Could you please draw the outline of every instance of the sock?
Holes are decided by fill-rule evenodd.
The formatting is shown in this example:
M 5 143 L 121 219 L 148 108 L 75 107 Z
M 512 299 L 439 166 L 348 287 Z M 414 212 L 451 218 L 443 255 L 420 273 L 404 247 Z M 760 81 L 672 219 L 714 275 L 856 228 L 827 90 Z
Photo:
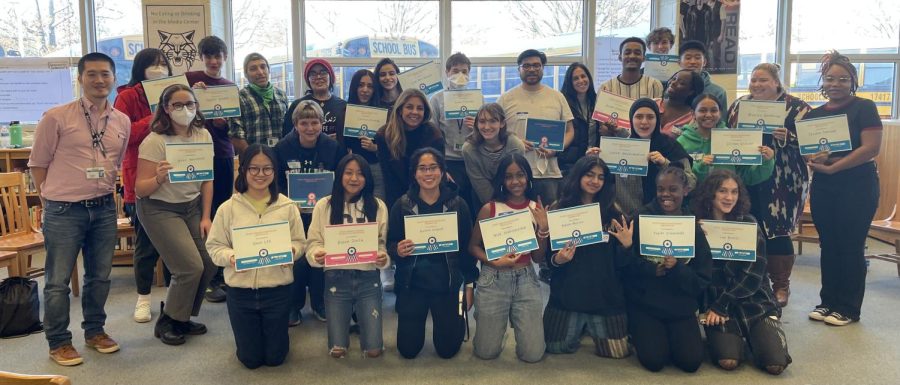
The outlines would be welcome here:
M 144 295 L 140 295 L 140 293 L 138 297 L 138 302 L 141 303 L 150 303 L 151 301 L 151 294 Z

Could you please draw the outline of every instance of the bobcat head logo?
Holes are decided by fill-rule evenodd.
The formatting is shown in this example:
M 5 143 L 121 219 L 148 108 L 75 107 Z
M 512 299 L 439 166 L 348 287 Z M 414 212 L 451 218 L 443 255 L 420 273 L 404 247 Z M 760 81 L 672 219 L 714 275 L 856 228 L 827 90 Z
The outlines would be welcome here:
M 158 30 L 160 41 L 159 49 L 165 54 L 170 64 L 173 68 L 173 72 L 179 72 L 174 69 L 181 68 L 181 72 L 185 72 L 191 69 L 197 54 L 197 49 L 192 39 L 193 39 L 195 32 L 194 30 L 188 32 L 176 33 L 172 33 Z

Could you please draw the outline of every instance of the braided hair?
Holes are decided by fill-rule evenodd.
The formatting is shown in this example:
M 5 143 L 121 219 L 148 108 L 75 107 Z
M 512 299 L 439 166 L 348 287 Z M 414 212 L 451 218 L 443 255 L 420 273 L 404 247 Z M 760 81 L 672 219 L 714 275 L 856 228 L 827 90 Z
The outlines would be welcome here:
M 823 97 L 827 98 L 827 97 L 824 87 L 824 78 L 831 67 L 836 65 L 842 67 L 850 74 L 851 79 L 850 92 L 854 96 L 859 86 L 858 76 L 858 72 L 855 66 L 851 63 L 849 58 L 841 54 L 835 49 L 824 54 L 821 62 L 819 83 L 820 85 L 818 90 Z

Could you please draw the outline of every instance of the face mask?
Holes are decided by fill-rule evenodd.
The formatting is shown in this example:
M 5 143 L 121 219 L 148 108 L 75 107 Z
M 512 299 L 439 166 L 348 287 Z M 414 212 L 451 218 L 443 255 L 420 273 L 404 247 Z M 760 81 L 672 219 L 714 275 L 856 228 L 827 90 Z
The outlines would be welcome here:
M 469 80 L 469 76 L 465 74 L 461 73 L 456 73 L 449 76 L 448 79 L 452 88 L 460 88 L 464 87 L 468 84 Z
M 180 125 L 188 126 L 194 119 L 196 115 L 196 112 L 185 107 L 181 110 L 176 110 L 172 111 L 169 115 L 172 120 Z
M 154 80 L 163 78 L 168 76 L 168 71 L 166 67 L 162 66 L 152 66 L 154 67 L 149 67 L 145 69 L 145 76 L 147 80 Z

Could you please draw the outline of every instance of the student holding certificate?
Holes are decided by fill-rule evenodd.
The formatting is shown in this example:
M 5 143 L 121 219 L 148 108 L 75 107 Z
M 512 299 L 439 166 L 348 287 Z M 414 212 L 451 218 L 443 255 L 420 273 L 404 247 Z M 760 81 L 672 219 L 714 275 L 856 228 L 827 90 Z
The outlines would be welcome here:
M 761 144 L 757 147 L 763 159 L 762 165 L 725 165 L 721 164 L 713 165 L 713 156 L 711 152 L 711 138 L 713 129 L 727 128 L 725 123 L 721 121 L 721 109 L 716 98 L 708 94 L 703 94 L 694 100 L 692 107 L 694 121 L 683 127 L 683 134 L 676 140 L 694 159 L 692 168 L 699 185 L 703 181 L 711 169 L 728 169 L 736 172 L 746 184 L 752 186 L 767 180 L 771 177 L 774 167 L 774 150 Z
M 821 271 L 822 277 L 821 302 L 808 316 L 814 320 L 822 320 L 831 325 L 840 326 L 859 320 L 865 288 L 866 269 L 864 251 L 868 230 L 878 205 L 879 197 L 879 181 L 874 158 L 878 155 L 881 143 L 882 125 L 876 106 L 872 101 L 855 96 L 859 79 L 856 69 L 847 57 L 833 51 L 824 55 L 821 70 L 821 92 L 829 101 L 807 114 L 805 119 L 845 115 L 851 139 L 852 150 L 848 152 L 820 153 L 810 157 L 808 164 L 813 173 L 810 198 L 812 216 L 821 241 Z
M 574 138 L 567 149 L 559 154 L 559 167 L 564 176 L 575 162 L 582 157 L 587 148 L 597 145 L 600 135 L 597 121 L 592 118 L 593 110 L 596 103 L 597 94 L 594 88 L 593 79 L 588 69 L 584 64 L 576 62 L 571 64 L 567 69 L 562 87 L 560 91 L 568 102 L 568 106 L 573 116 Z
M 477 327 L 473 342 L 475 356 L 484 359 L 496 359 L 502 351 L 507 329 L 511 323 L 514 330 L 516 343 L 516 355 L 520 360 L 531 363 L 541 361 L 546 347 L 541 317 L 542 309 L 542 295 L 537 275 L 531 263 L 543 261 L 548 249 L 549 228 L 545 208 L 533 189 L 531 169 L 525 157 L 519 154 L 510 154 L 502 159 L 493 180 L 494 192 L 492 199 L 480 209 L 477 220 L 503 216 L 527 210 L 531 212 L 533 225 L 539 249 L 524 253 L 510 253 L 497 259 L 489 260 L 484 246 L 481 226 L 477 221 L 469 244 L 469 252 L 482 263 L 479 277 L 476 283 L 475 316 Z
M 497 172 L 499 161 L 509 154 L 516 153 L 520 155 L 524 155 L 525 147 L 521 140 L 508 132 L 505 113 L 502 107 L 496 103 L 489 103 L 482 106 L 476 116 L 476 129 L 467 139 L 462 151 L 468 176 L 479 203 L 478 207 L 489 201 L 494 193 L 492 181 Z
M 776 300 L 781 307 L 786 306 L 790 295 L 789 280 L 795 257 L 793 244 L 789 236 L 794 233 L 806 201 L 809 181 L 809 173 L 805 159 L 801 156 L 795 123 L 806 115 L 812 109 L 806 102 L 785 92 L 780 80 L 780 68 L 777 64 L 761 63 L 755 67 L 751 75 L 749 90 L 750 94 L 742 97 L 733 103 L 728 112 L 729 127 L 737 127 L 742 101 L 770 101 L 783 102 L 786 114 L 782 127 L 776 128 L 771 135 L 764 135 L 764 144 L 775 150 L 775 169 L 770 178 L 754 186 L 748 187 L 751 203 L 751 212 L 759 220 L 763 232 L 766 237 L 767 266 Z
M 427 318 L 430 311 L 433 327 L 433 341 L 436 352 L 442 358 L 452 358 L 460 349 L 466 330 L 465 319 L 460 311 L 461 305 L 466 312 L 472 306 L 473 284 L 478 274 L 474 261 L 467 249 L 472 227 L 472 218 L 467 204 L 457 193 L 455 186 L 446 182 L 447 171 L 443 155 L 431 147 L 415 151 L 410 160 L 411 173 L 414 178 L 407 193 L 400 197 L 390 211 L 387 248 L 397 267 L 395 276 L 396 310 L 398 315 L 397 336 L 397 349 L 404 358 L 415 358 L 424 345 Z M 456 220 L 456 227 L 443 227 L 457 241 L 458 251 L 427 254 L 416 253 L 417 245 L 410 235 L 418 229 L 406 228 L 405 217 L 444 213 L 454 213 Z M 436 239 L 435 243 L 449 240 L 433 233 L 422 236 Z M 465 282 L 466 295 L 463 304 L 460 303 L 459 292 Z
M 385 193 L 383 176 L 380 164 L 378 163 L 377 148 L 378 148 L 373 139 L 367 138 L 359 138 L 344 136 L 342 142 L 347 149 L 353 153 L 362 155 L 370 165 L 371 170 L 375 181 L 375 195 L 380 199 L 385 200 Z M 348 95 L 348 104 L 373 107 L 377 107 L 374 91 L 377 78 L 369 69 L 361 69 L 354 73 L 349 86 Z
M 697 72 L 683 69 L 675 73 L 667 83 L 667 88 L 662 99 L 655 99 L 659 107 L 661 118 L 661 129 L 662 133 L 674 139 L 681 135 L 683 126 L 689 123 L 693 120 L 693 116 L 691 112 L 691 106 L 695 98 L 703 93 L 704 84 L 703 80 Z
M 722 369 L 731 370 L 738 368 L 746 340 L 753 354 L 756 365 L 774 375 L 780 374 L 792 361 L 787 349 L 785 334 L 780 320 L 781 312 L 769 284 L 766 269 L 767 260 L 765 239 L 761 229 L 757 228 L 756 261 L 722 260 L 713 260 L 711 280 L 705 296 L 705 310 L 705 330 L 712 358 Z M 751 203 L 746 189 L 738 176 L 730 170 L 714 170 L 699 188 L 693 202 L 694 212 L 704 227 L 703 220 L 757 223 L 749 213 Z
M 622 277 L 626 265 L 631 261 L 632 224 L 615 208 L 616 180 L 603 160 L 595 156 L 584 156 L 576 162 L 563 182 L 560 199 L 550 209 L 560 209 L 599 203 L 601 216 L 605 230 L 611 235 L 608 241 L 579 247 L 571 243 L 551 257 L 548 263 L 551 269 L 550 298 L 543 319 L 547 353 L 575 353 L 581 345 L 582 330 L 587 330 L 594 341 L 597 355 L 612 358 L 623 358 L 629 355 L 625 294 Z
M 172 166 L 166 159 L 166 144 L 207 143 L 212 141 L 212 136 L 204 127 L 204 121 L 191 88 L 181 85 L 173 85 L 166 88 L 160 97 L 159 104 L 151 124 L 151 132 L 140 146 L 135 191 L 137 197 L 137 213 L 149 237 L 172 274 L 172 278 L 161 313 L 154 330 L 154 335 L 167 345 L 179 345 L 185 343 L 185 335 L 205 334 L 207 330 L 205 325 L 191 321 L 191 316 L 198 316 L 206 289 L 217 269 L 208 254 L 203 240 L 210 229 L 213 192 L 213 181 L 199 181 L 180 183 L 171 183 L 168 176 Z
M 710 249 L 701 228 L 697 225 L 694 234 L 694 257 L 689 259 L 678 259 L 668 255 L 659 264 L 640 254 L 640 215 L 691 215 L 682 205 L 687 192 L 688 180 L 683 169 L 676 167 L 662 169 L 657 177 L 656 200 L 640 209 L 634 224 L 632 247 L 633 258 L 626 272 L 626 292 L 629 328 L 639 361 L 647 370 L 658 372 L 669 362 L 686 372 L 695 372 L 703 361 L 704 349 L 697 321 L 698 299 L 705 291 L 710 279 L 712 262 Z
M 322 125 L 322 132 L 341 143 L 345 120 L 345 113 L 347 102 L 334 94 L 335 74 L 332 66 L 326 59 L 318 58 L 307 61 L 304 70 L 304 77 L 307 87 L 307 91 L 305 95 L 291 103 L 286 112 L 282 130 L 282 136 L 288 135 L 294 128 L 291 119 L 294 109 L 303 101 L 312 101 L 318 104 L 324 113 L 325 120 Z
M 391 58 L 383 58 L 377 62 L 374 73 L 377 78 L 373 95 L 375 106 L 381 108 L 392 109 L 396 100 L 397 100 L 403 90 L 398 78 L 399 68 Z
M 380 356 L 384 349 L 382 325 L 382 290 L 378 270 L 388 268 L 390 263 L 386 248 L 388 210 L 382 201 L 374 196 L 371 171 L 365 159 L 357 154 L 349 154 L 342 159 L 335 170 L 335 178 L 332 195 L 318 201 L 314 209 L 308 232 L 308 246 L 306 257 L 310 267 L 324 267 L 324 280 L 325 286 L 331 288 L 325 294 L 325 306 L 327 317 L 329 355 L 337 359 L 346 356 L 349 346 L 349 330 L 352 312 L 357 313 L 360 330 L 360 344 L 367 357 L 374 358 Z M 325 267 L 325 254 L 337 252 L 333 250 L 326 250 L 324 235 L 326 225 L 358 224 L 376 222 L 378 229 L 378 243 L 377 262 L 371 263 Z
M 289 225 L 292 257 L 294 261 L 305 252 L 306 239 L 299 213 L 293 202 L 279 192 L 275 181 L 276 157 L 271 148 L 260 144 L 253 144 L 242 155 L 235 187 L 237 193 L 220 206 L 206 242 L 212 260 L 219 266 L 223 267 L 228 292 L 226 298 L 229 318 L 237 349 L 236 354 L 240 362 L 250 370 L 263 366 L 277 366 L 283 363 L 289 350 L 288 315 L 290 309 L 293 274 L 291 265 L 280 265 L 237 271 L 235 255 L 238 245 L 232 229 L 285 222 Z

